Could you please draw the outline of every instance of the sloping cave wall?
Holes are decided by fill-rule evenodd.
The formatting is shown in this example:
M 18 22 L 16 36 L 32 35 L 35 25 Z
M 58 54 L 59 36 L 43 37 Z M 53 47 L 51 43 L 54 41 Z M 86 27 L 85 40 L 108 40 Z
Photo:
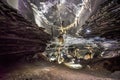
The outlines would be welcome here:
M 108 39 L 119 40 L 120 40 L 120 4 L 119 0 L 107 0 L 102 4 L 101 4 L 99 8 L 96 13 L 97 14 L 92 15 L 86 22 L 82 27 L 82 30 L 78 33 L 81 33 L 79 34 L 85 37 L 96 37 L 94 36 L 104 37 Z M 88 33 L 85 31 L 89 30 L 90 32 Z
M 0 59 L 4 59 L 4 58 L 8 60 L 8 58 L 15 58 L 15 56 L 25 55 L 29 55 L 34 54 L 38 52 L 43 52 L 45 50 L 46 44 L 50 39 L 50 35 L 44 32 L 44 28 L 39 27 L 36 25 L 30 22 L 25 19 L 19 14 L 18 14 L 16 10 L 11 7 L 7 5 L 8 4 L 2 1 L 0 1 Z
M 93 38 L 97 37 L 101 38 L 101 37 L 106 39 L 107 40 L 111 40 L 119 42 L 116 44 L 119 45 L 120 45 L 119 41 L 120 43 L 120 1 L 118 0 L 104 0 L 106 1 L 102 3 L 99 7 L 95 14 L 91 15 L 87 21 L 86 21 L 84 25 L 82 25 L 82 29 L 79 31 L 79 35 L 84 37 L 85 38 Z M 99 62 L 102 63 L 103 63 L 104 67 L 109 70 L 112 71 L 120 70 L 120 46 L 119 46 L 115 49 L 114 50 L 115 46 L 114 46 L 107 52 L 109 53 L 105 52 L 105 54 L 111 53 L 109 54 L 113 55 L 117 54 L 119 56 L 112 58 L 106 59 L 102 61 Z M 92 64 L 89 62 L 88 62 L 88 63 Z
M 8 1 L 6 2 L 10 4 L 9 5 L 16 9 L 18 9 L 18 1 L 20 0 L 5 0 L 3 1 Z

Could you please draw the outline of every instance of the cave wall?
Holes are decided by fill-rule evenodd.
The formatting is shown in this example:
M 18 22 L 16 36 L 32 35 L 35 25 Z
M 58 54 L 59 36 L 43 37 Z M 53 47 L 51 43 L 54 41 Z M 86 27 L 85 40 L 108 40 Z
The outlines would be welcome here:
M 18 9 L 18 0 L 6 0 L 9 5 L 16 9 Z
M 120 32 L 119 34 L 120 30 L 120 4 L 119 0 L 107 0 L 103 3 L 102 3 L 96 13 L 90 17 L 82 27 L 82 30 L 78 33 L 81 33 L 79 34 L 85 37 L 96 37 L 94 36 L 104 37 L 110 39 L 118 39 L 116 40 L 120 39 Z M 87 31 L 88 30 L 91 32 L 87 33 Z
M 2 1 L 0 1 L 0 59 L 4 57 L 5 58 L 4 56 L 12 57 L 16 55 L 20 56 L 21 55 L 25 55 L 34 54 L 38 52 L 43 52 L 45 49 L 47 43 L 50 39 L 50 35 L 45 32 L 44 33 L 44 28 L 39 27 L 31 22 L 25 19 L 19 14 L 18 14 L 16 10 L 11 7 L 6 3 Z

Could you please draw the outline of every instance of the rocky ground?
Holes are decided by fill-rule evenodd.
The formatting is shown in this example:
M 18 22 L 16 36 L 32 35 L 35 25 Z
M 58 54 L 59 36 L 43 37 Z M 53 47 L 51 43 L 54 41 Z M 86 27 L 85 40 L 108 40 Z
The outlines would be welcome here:
M 94 68 L 85 68 L 78 70 L 68 69 L 70 68 L 63 66 L 65 65 L 59 65 L 55 63 L 50 63 L 42 60 L 40 61 L 35 61 L 30 63 L 26 62 L 22 62 L 20 61 L 16 63 L 15 62 L 13 66 L 12 62 L 11 64 L 8 64 L 0 65 L 0 80 L 118 80 L 120 79 L 119 75 L 120 73 L 119 71 L 112 73 L 104 69 L 98 67 L 98 68 L 94 66 Z

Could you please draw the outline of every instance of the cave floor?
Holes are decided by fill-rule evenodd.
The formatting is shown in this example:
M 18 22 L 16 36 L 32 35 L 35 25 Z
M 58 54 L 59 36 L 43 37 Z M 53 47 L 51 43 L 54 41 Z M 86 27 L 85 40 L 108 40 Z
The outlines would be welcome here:
M 0 80 L 120 80 L 115 77 L 117 76 L 112 76 L 110 72 L 104 69 L 99 69 L 95 68 L 97 69 L 86 68 L 78 70 L 74 70 L 67 67 L 63 65 L 55 64 L 57 63 L 52 63 L 45 61 L 35 61 L 30 63 L 24 62 L 20 62 L 13 64 L 15 65 L 11 64 L 2 66 L 1 64 L 0 69 Z

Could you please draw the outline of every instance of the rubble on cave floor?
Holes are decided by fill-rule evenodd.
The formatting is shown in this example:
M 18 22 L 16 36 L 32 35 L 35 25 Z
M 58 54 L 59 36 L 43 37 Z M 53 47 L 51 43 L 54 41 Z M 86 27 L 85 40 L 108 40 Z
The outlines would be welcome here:
M 45 52 L 42 54 L 45 56 L 46 60 L 50 61 L 51 62 L 55 62 L 59 64 L 63 64 L 68 67 L 74 69 L 80 69 L 82 68 L 91 66 L 92 67 L 98 63 L 104 62 L 104 64 L 102 66 L 113 72 L 113 71 L 120 70 L 120 68 L 117 67 L 117 68 L 110 69 L 109 67 L 111 66 L 112 67 L 119 66 L 119 46 L 120 48 L 119 43 L 120 42 L 108 40 L 104 39 L 103 41 L 101 37 L 100 39 L 96 41 L 97 40 L 93 38 L 89 39 L 79 38 L 71 37 L 67 35 L 66 34 L 66 38 L 64 38 L 64 42 L 61 46 L 59 43 L 59 40 L 52 41 L 49 45 L 48 43 L 48 45 Z M 112 62 L 110 61 L 113 60 Z

